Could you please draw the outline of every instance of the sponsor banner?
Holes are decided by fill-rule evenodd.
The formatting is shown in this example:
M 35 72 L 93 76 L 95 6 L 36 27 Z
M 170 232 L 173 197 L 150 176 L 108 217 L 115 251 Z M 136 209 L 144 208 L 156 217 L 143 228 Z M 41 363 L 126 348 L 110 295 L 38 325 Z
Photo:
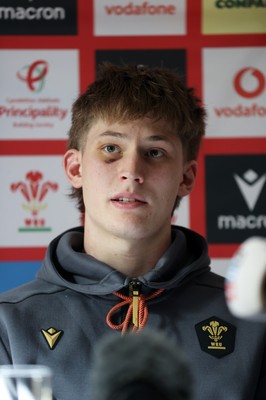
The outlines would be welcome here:
M 264 33 L 266 32 L 266 0 L 203 0 L 203 10 L 202 14 L 203 18 L 203 34 L 233 34 Z
M 245 154 L 241 155 L 209 155 L 205 157 L 206 169 L 206 207 L 207 229 L 207 236 L 209 244 L 239 244 L 251 236 L 265 236 L 266 228 L 266 210 L 265 206 L 266 202 L 266 154 L 254 154 L 252 155 Z
M 79 214 L 73 201 L 69 197 L 70 187 L 64 174 L 62 163 L 62 156 L 0 156 L 0 170 L 4 172 L 1 178 L 1 192 L 2 196 L 0 213 L 1 217 L 0 244 L 2 248 L 11 247 L 46 247 L 51 240 L 58 234 L 65 230 L 74 226 L 80 225 Z M 12 260 L 12 253 L 10 257 Z
M 77 35 L 77 0 L 1 0 L 0 7 L 0 35 Z
M 126 0 L 94 0 L 94 36 L 130 36 L 157 35 L 182 35 L 186 34 L 186 0 L 148 0 L 150 1 L 136 0 L 132 1 Z
M 203 67 L 204 101 L 208 109 L 207 137 L 266 137 L 266 47 L 239 48 L 203 49 Z
M 122 64 L 126 63 L 133 64 L 140 64 L 147 65 L 153 67 L 158 67 L 163 66 L 172 69 L 177 70 L 180 75 L 181 79 L 185 80 L 186 74 L 186 50 L 182 49 L 165 49 L 160 50 L 146 49 L 144 50 L 96 50 L 96 54 L 95 58 L 97 64 L 107 61 L 116 64 Z
M 79 91 L 79 81 L 78 52 L 75 50 L 0 50 L 0 84 L 1 88 L 0 97 L 0 140 L 21 139 L 66 139 L 70 124 L 71 117 L 70 113 L 72 104 Z

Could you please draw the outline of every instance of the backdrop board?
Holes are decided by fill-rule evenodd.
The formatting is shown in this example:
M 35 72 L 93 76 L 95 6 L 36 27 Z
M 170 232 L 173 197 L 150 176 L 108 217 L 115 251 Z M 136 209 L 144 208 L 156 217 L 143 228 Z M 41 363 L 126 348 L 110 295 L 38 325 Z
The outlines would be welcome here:
M 69 195 L 70 189 L 62 168 L 62 161 L 71 120 L 71 106 L 76 97 L 95 79 L 97 65 L 102 62 L 146 64 L 152 66 L 165 66 L 178 71 L 183 81 L 194 88 L 207 107 L 208 119 L 206 133 L 198 160 L 199 168 L 196 187 L 192 194 L 182 202 L 173 219 L 173 223 L 189 227 L 204 235 L 208 240 L 213 270 L 224 276 L 231 257 L 240 244 L 251 235 L 266 236 L 266 1 L 208 0 L 0 0 L 0 183 L 1 187 L 0 228 L 0 292 L 32 279 L 40 266 L 47 246 L 51 239 L 64 230 L 80 224 L 80 215 Z

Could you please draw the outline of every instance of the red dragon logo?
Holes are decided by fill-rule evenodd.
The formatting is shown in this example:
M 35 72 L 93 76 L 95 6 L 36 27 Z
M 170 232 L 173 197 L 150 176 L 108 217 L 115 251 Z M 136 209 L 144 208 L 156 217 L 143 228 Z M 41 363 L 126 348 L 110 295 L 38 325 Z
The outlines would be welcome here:
M 26 182 L 21 181 L 11 184 L 10 188 L 12 192 L 20 191 L 26 201 L 22 206 L 25 210 L 31 212 L 31 217 L 26 219 L 25 220 L 25 225 L 29 228 L 39 228 L 45 226 L 45 218 L 38 218 L 38 213 L 43 210 L 48 206 L 43 201 L 49 190 L 56 192 L 58 188 L 58 184 L 50 181 L 42 182 L 43 174 L 39 171 L 30 171 L 25 175 Z

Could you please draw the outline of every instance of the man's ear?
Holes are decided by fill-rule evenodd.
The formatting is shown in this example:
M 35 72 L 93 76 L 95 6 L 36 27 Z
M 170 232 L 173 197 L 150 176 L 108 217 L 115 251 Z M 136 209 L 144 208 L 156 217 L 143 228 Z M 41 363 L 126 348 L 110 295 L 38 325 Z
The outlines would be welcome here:
M 190 194 L 194 187 L 197 171 L 197 161 L 193 160 L 186 162 L 183 169 L 183 180 L 180 185 L 179 188 L 178 195 L 179 197 L 183 197 L 189 194 Z
M 81 159 L 81 152 L 75 149 L 69 149 L 64 155 L 64 160 L 63 158 L 65 172 L 68 180 L 74 188 L 79 188 L 82 186 Z

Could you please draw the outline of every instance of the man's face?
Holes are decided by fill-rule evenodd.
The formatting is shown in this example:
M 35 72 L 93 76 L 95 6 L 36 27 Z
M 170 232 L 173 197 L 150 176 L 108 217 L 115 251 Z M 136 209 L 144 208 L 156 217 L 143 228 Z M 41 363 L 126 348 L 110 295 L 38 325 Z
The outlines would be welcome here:
M 151 239 L 156 235 L 169 235 L 172 212 L 177 196 L 183 197 L 191 191 L 193 186 L 196 172 L 196 161 L 185 162 L 181 142 L 177 135 L 164 124 L 145 118 L 131 122 L 121 123 L 109 123 L 99 119 L 89 131 L 83 151 L 69 150 L 65 157 L 66 171 L 70 163 L 67 159 L 72 160 L 74 165 L 70 180 L 73 186 L 77 188 L 82 187 L 85 207 L 85 228 L 89 235 L 96 235 L 99 239 L 110 236 L 128 240 Z

